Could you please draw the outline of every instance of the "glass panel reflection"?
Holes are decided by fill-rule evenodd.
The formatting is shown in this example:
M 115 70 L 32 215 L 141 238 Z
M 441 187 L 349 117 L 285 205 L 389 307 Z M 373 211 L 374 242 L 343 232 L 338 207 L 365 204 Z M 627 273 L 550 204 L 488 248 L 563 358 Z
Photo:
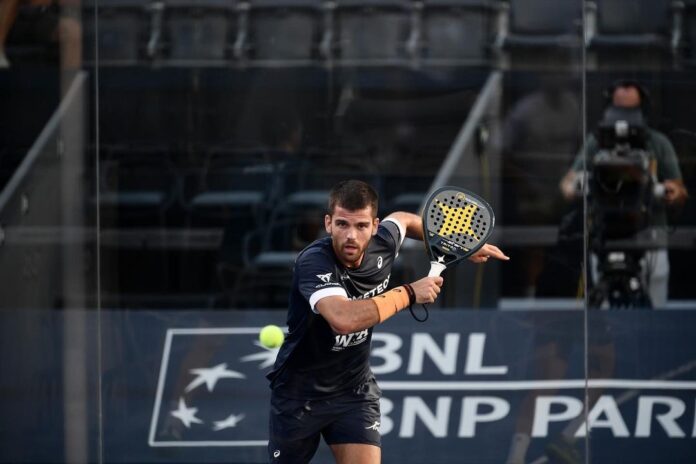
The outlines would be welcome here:
M 87 141 L 92 124 L 89 120 L 90 102 L 89 74 L 82 69 L 81 14 L 79 5 L 72 2 L 33 1 L 27 2 L 9 0 L 0 3 L 0 143 L 0 272 L 3 282 L 0 292 L 0 312 L 2 336 L 0 355 L 3 418 L 0 435 L 3 460 L 10 462 L 40 462 L 45 461 L 86 462 L 98 459 L 99 430 L 98 399 L 97 312 L 91 307 L 97 287 L 95 208 L 89 200 L 93 162 Z
M 451 183 L 475 191 L 491 202 L 498 218 L 494 241 L 514 258 L 510 263 L 464 264 L 445 272 L 446 283 L 425 333 L 406 317 L 375 330 L 372 360 L 382 391 L 382 429 L 384 462 L 447 462 L 454 454 L 469 462 L 523 462 L 546 456 L 582 423 L 584 377 L 584 332 L 582 302 L 583 213 L 565 200 L 557 186 L 582 144 L 582 2 L 411 1 L 263 1 L 239 2 L 103 2 L 97 12 L 95 64 L 98 70 L 99 180 L 101 303 L 106 310 L 103 323 L 104 460 L 136 459 L 213 462 L 233 450 L 238 460 L 265 460 L 268 362 L 259 368 L 246 363 L 265 352 L 254 343 L 260 326 L 284 321 L 295 257 L 309 242 L 326 235 L 323 223 L 328 190 L 340 179 L 357 178 L 369 182 L 380 193 L 380 218 L 396 210 L 418 213 L 427 194 L 437 187 Z M 428 261 L 419 243 L 407 241 L 389 279 L 391 286 L 415 280 L 427 273 Z M 222 374 L 210 389 L 194 382 L 213 371 Z M 329 448 L 322 444 L 315 460 L 331 460 Z M 584 459 L 584 437 L 571 443 Z M 433 382 L 432 390 L 420 390 L 421 382 Z M 235 405 L 216 396 L 225 391 Z
M 599 1 L 591 5 L 588 20 L 593 25 L 588 41 L 587 108 L 586 117 L 588 132 L 584 154 L 575 161 L 582 175 L 587 201 L 588 251 L 587 260 L 588 308 L 588 428 L 591 434 L 590 451 L 593 463 L 617 459 L 620 453 L 637 453 L 639 462 L 659 461 L 666 452 L 676 461 L 693 459 L 693 451 L 679 442 L 693 429 L 689 406 L 693 381 L 691 344 L 684 341 L 694 305 L 692 286 L 680 271 L 683 258 L 693 253 L 693 244 L 682 240 L 692 235 L 689 194 L 693 187 L 688 174 L 693 150 L 687 104 L 692 70 L 680 67 L 684 46 L 682 24 L 683 3 Z M 600 347 L 605 356 L 593 355 L 593 347 Z

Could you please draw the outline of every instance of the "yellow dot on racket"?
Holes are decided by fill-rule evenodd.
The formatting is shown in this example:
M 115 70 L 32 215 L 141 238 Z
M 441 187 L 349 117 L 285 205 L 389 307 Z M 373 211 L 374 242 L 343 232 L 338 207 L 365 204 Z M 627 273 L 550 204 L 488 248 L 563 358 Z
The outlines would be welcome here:
M 463 208 L 457 207 L 451 207 L 439 202 L 437 206 L 441 209 L 444 216 L 449 219 L 455 218 L 462 209 L 466 213 L 472 213 L 462 221 L 461 225 L 455 225 L 450 221 L 443 222 L 441 227 L 437 234 L 443 236 L 462 232 L 473 237 L 477 240 L 480 240 L 472 228 L 472 222 L 477 206 L 472 204 L 467 205 Z

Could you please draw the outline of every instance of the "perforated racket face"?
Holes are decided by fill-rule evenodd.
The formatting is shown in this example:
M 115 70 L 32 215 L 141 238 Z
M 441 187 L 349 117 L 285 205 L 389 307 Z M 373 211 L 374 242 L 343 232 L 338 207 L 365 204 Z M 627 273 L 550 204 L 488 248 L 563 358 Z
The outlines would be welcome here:
M 425 237 L 431 257 L 447 264 L 469 256 L 483 245 L 491 234 L 494 224 L 494 215 L 490 205 L 477 195 L 462 189 L 447 187 L 433 193 L 429 199 L 423 212 L 423 220 Z

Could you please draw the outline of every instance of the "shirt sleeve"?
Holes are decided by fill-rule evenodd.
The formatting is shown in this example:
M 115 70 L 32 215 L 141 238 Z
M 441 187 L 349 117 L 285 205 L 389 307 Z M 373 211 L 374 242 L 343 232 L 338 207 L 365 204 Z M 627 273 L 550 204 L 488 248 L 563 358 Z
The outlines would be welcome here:
M 381 222 L 382 228 L 385 232 L 384 235 L 392 240 L 394 244 L 394 250 L 395 256 L 398 256 L 399 251 L 401 247 L 406 236 L 406 230 L 404 226 L 397 219 L 393 218 L 387 218 Z
M 654 143 L 655 156 L 658 164 L 657 169 L 658 180 L 661 181 L 668 180 L 681 179 L 682 176 L 677 157 L 674 147 L 669 139 L 664 135 L 656 131 L 651 132 Z
M 318 313 L 315 307 L 318 302 L 323 298 L 330 296 L 341 296 L 348 297 L 346 292 L 339 282 L 335 270 L 335 265 L 329 257 L 322 253 L 310 253 L 301 256 L 297 264 L 298 282 L 299 291 L 305 299 L 309 302 L 311 309 L 314 313 Z

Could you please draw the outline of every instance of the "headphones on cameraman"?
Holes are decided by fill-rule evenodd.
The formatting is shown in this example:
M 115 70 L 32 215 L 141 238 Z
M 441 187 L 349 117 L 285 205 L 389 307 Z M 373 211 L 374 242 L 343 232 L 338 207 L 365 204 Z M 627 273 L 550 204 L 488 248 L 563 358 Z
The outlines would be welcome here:
M 641 102 L 640 104 L 640 108 L 644 116 L 647 117 L 651 104 L 651 98 L 650 93 L 646 87 L 642 83 L 635 79 L 620 79 L 615 81 L 603 91 L 603 96 L 606 109 L 613 104 L 613 95 L 616 89 L 620 87 L 632 87 L 638 90 Z

